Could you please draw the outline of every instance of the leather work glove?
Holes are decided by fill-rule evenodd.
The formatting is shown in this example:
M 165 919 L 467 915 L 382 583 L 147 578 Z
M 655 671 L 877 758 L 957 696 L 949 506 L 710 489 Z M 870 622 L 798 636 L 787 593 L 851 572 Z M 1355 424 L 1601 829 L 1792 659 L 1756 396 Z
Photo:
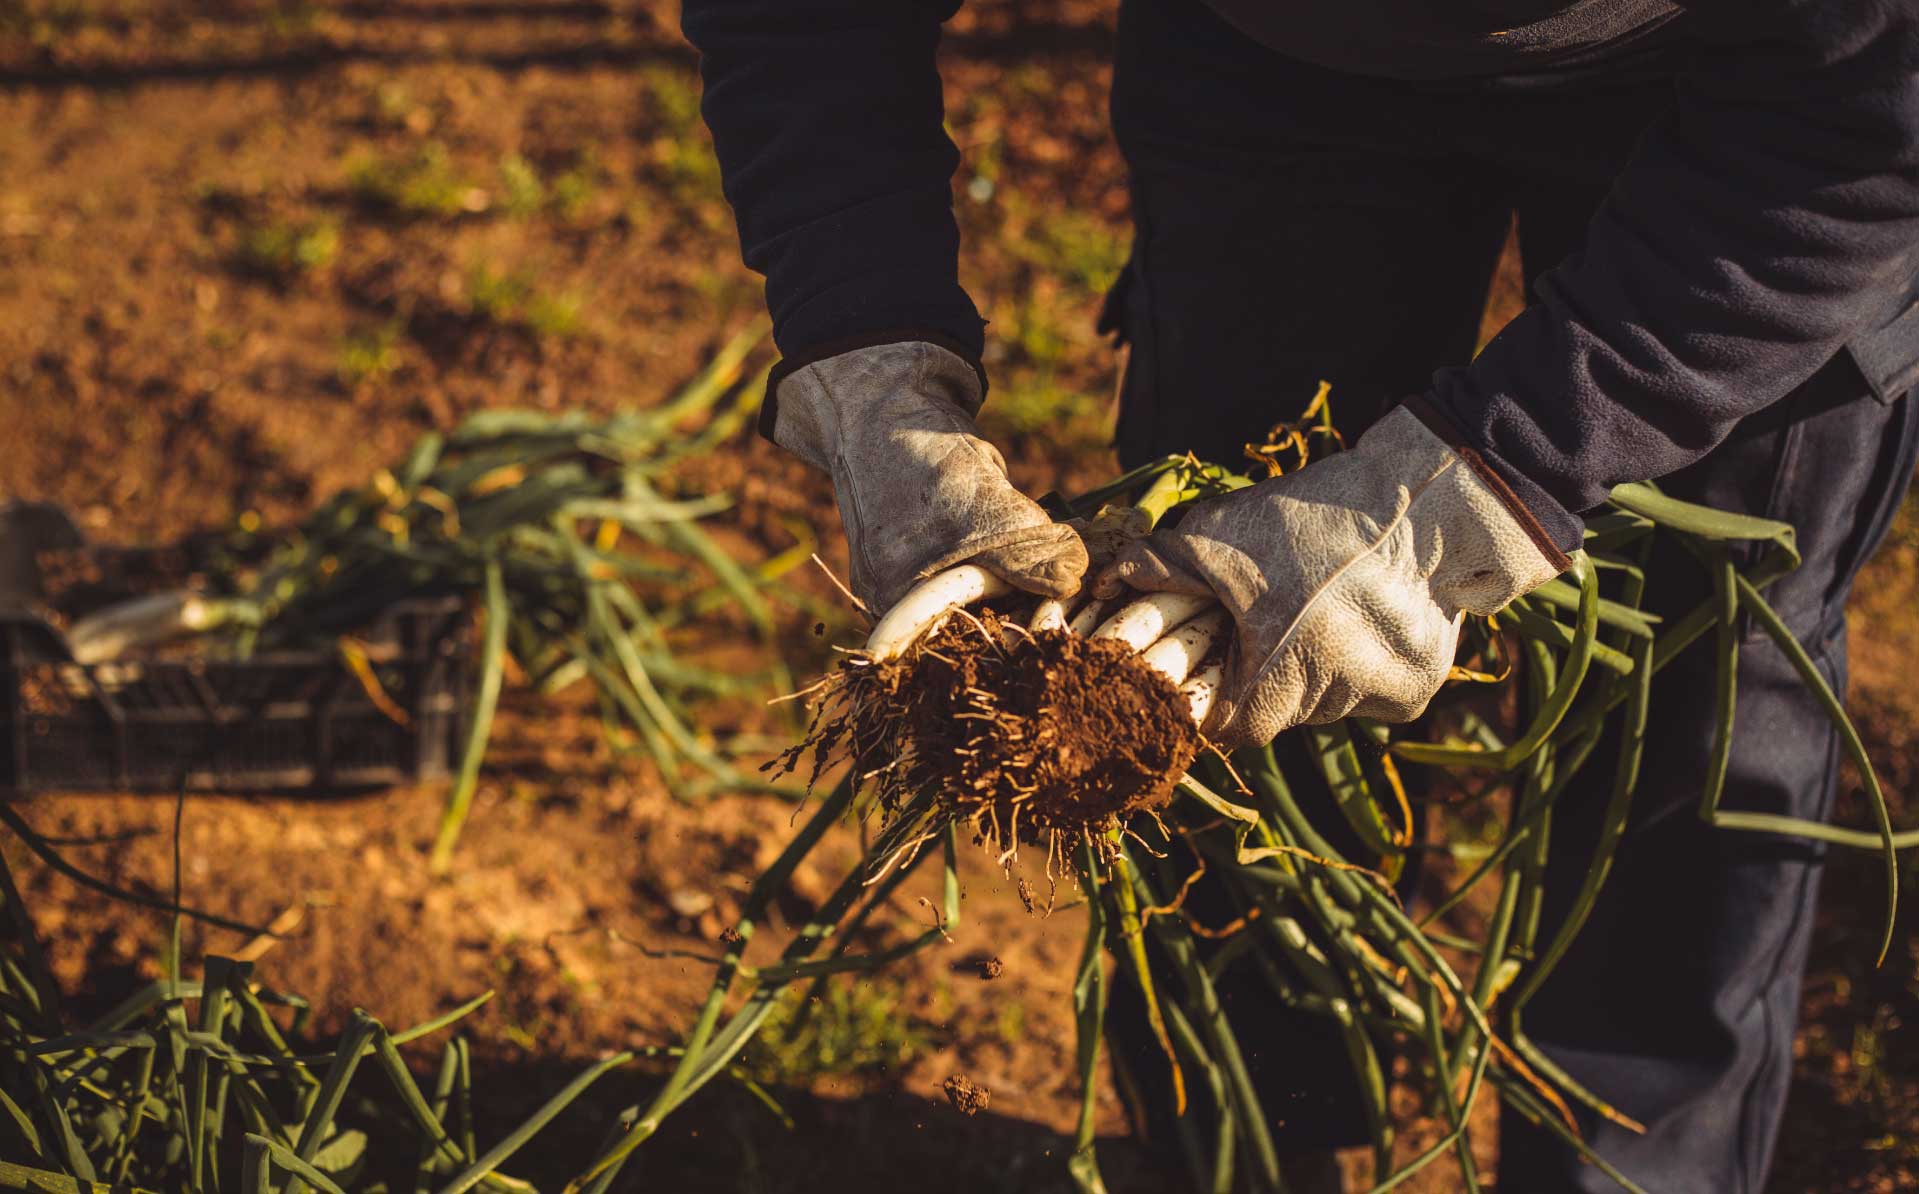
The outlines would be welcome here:
M 1062 599 L 1077 591 L 1089 558 L 1074 528 L 1052 520 L 1040 506 L 1010 485 L 1001 455 L 981 437 L 973 417 L 983 398 L 978 372 L 954 352 L 930 343 L 915 341 L 860 348 L 805 365 L 778 381 L 769 434 L 774 441 L 830 474 L 850 547 L 853 591 L 876 616 L 885 612 L 917 581 L 945 568 L 971 562 L 987 568 L 1019 589 Z
M 1124 584 L 1143 590 L 1217 596 L 1236 622 L 1225 680 L 1202 729 L 1224 748 L 1264 743 L 1292 725 L 1328 723 L 1351 713 L 1387 722 L 1408 721 L 1420 714 L 1448 676 L 1464 614 L 1488 615 L 1560 572 L 1570 563 L 1505 485 L 1470 448 L 1456 449 L 1405 406 L 1388 414 L 1348 451 L 1198 505 L 1178 524 L 1134 543 L 1099 578 L 1096 596 L 1117 596 Z

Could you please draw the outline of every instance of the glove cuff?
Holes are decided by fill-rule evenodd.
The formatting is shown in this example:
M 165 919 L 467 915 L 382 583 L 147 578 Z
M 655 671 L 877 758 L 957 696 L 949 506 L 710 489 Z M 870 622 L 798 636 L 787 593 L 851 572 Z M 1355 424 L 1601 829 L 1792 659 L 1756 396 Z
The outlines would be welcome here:
M 769 374 L 757 424 L 760 434 L 769 441 L 780 443 L 776 433 L 778 421 L 780 387 L 786 379 L 799 371 L 839 356 L 867 349 L 918 343 L 932 345 L 956 357 L 974 373 L 979 387 L 965 413 L 975 416 L 987 393 L 987 377 L 977 355 L 965 346 L 940 333 L 923 330 L 906 329 L 867 333 L 833 340 L 810 346 L 800 352 L 786 356 L 775 364 Z
M 1559 546 L 1558 539 L 1500 473 L 1491 466 L 1477 448 L 1465 441 L 1456 427 L 1423 397 L 1413 397 L 1404 401 L 1401 406 L 1457 455 L 1507 510 L 1553 569 L 1552 575 L 1556 575 L 1570 567 L 1572 562 L 1567 552 Z M 1569 515 L 1563 515 L 1573 526 L 1574 542 L 1579 535 L 1578 520 Z M 1553 504 L 1551 513 L 1564 514 Z
M 979 374 L 960 356 L 928 341 L 906 341 L 853 349 L 802 366 L 783 378 L 777 394 L 781 402 L 772 419 L 770 439 L 816 467 L 835 473 L 842 456 L 861 453 L 858 444 L 883 442 L 888 429 L 931 420 L 940 429 L 975 434 L 972 415 L 981 402 Z

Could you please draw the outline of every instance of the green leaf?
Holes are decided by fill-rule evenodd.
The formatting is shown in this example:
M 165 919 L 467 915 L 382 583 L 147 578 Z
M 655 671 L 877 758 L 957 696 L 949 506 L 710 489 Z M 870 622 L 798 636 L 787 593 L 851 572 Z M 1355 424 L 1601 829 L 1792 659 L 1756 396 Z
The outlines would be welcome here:
M 445 873 L 475 793 L 503 681 L 506 633 L 511 615 L 506 598 L 501 563 L 496 555 L 489 554 L 485 566 L 485 593 L 484 604 L 486 623 L 481 658 L 481 677 L 457 777 L 443 810 L 429 862 L 429 869 L 436 874 Z
M 1073 988 L 1076 1034 L 1076 1070 L 1080 1084 L 1081 1100 L 1074 1150 L 1068 1162 L 1068 1172 L 1081 1194 L 1106 1194 L 1095 1151 L 1096 1103 L 1100 1087 L 1098 1065 L 1106 1002 L 1105 979 L 1101 963 L 1106 930 L 1097 861 L 1089 844 L 1082 843 L 1076 855 L 1081 886 L 1086 896 L 1087 930 Z M 1163 1037 L 1166 1031 L 1162 1023 L 1154 1026 Z
M 264 1194 L 271 1189 L 269 1161 L 291 1174 L 285 1194 L 298 1194 L 302 1181 L 309 1183 L 323 1194 L 346 1194 L 341 1186 L 307 1159 L 263 1136 L 249 1134 L 245 1139 L 247 1150 L 243 1183 L 249 1194 Z
M 1631 513 L 1642 516 L 1663 527 L 1715 541 L 1760 541 L 1769 543 L 1789 557 L 1795 566 L 1799 561 L 1795 529 L 1785 522 L 1725 511 L 1676 499 L 1663 494 L 1650 484 L 1637 483 L 1617 485 L 1609 495 L 1612 503 Z

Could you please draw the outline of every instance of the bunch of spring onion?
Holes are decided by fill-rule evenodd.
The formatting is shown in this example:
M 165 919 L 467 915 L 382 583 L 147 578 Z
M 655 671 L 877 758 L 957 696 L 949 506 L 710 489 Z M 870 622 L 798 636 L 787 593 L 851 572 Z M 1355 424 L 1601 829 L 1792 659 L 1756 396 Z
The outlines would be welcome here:
M 1894 850 L 1919 843 L 1919 833 L 1894 834 L 1860 739 L 1824 680 L 1762 593 L 1799 562 L 1790 526 L 1676 501 L 1648 485 L 1623 486 L 1590 525 L 1572 569 L 1469 634 L 1461 678 L 1498 686 L 1506 712 L 1455 712 L 1445 741 L 1361 721 L 1300 729 L 1227 760 L 1195 750 L 1169 801 L 1127 809 L 1051 791 L 1053 809 L 1090 809 L 1076 824 L 1057 814 L 1036 834 L 1005 822 L 1060 773 L 1002 766 L 981 744 L 1020 756 L 1042 718 L 987 685 L 1020 678 L 1024 652 L 1059 659 L 1061 634 L 1124 643 L 1163 677 L 1166 717 L 1201 718 L 1212 695 L 1225 620 L 1202 602 L 1153 598 L 1119 609 L 1035 605 L 974 568 L 931 579 L 887 615 L 834 681 L 811 739 L 818 759 L 847 762 L 844 776 L 752 890 L 672 1075 L 623 1137 L 588 1172 L 591 1179 L 616 1173 L 665 1118 L 729 1066 L 790 985 L 878 969 L 949 937 L 960 915 L 957 858 L 963 835 L 986 842 L 1004 863 L 1024 839 L 1071 867 L 1088 908 L 1088 931 L 1074 986 L 1082 1112 L 1069 1170 L 1081 1191 L 1103 1192 L 1092 1129 L 1105 1008 L 1116 984 L 1130 984 L 1162 1052 L 1183 1151 L 1198 1189 L 1284 1191 L 1272 1126 L 1281 1108 L 1263 1107 L 1240 1043 L 1240 1016 L 1260 1015 L 1259 999 L 1222 1005 L 1217 989 L 1229 971 L 1261 984 L 1276 1002 L 1322 1016 L 1342 1041 L 1371 1123 L 1377 1193 L 1448 1157 L 1458 1165 L 1460 1189 L 1480 1190 L 1468 1125 L 1476 1102 L 1488 1092 L 1558 1135 L 1628 1190 L 1638 1189 L 1581 1141 L 1572 1103 L 1629 1126 L 1631 1116 L 1583 1089 L 1527 1038 L 1524 1011 L 1586 921 L 1618 848 L 1640 771 L 1648 706 L 1662 669 L 1687 648 L 1716 653 L 1720 726 L 1700 815 L 1728 830 L 1792 834 L 1886 854 L 1888 933 L 1897 896 Z M 1835 724 L 1879 822 L 1877 834 L 1718 808 L 1736 709 L 1738 628 L 1744 614 L 1779 646 Z M 1501 838 L 1433 909 L 1409 912 L 1392 887 L 1416 836 L 1399 769 L 1426 766 L 1504 793 L 1510 811 Z M 838 820 L 878 807 L 885 829 L 775 961 L 746 962 L 754 930 L 797 866 Z M 1140 534 L 1177 504 L 1250 482 L 1217 467 L 1174 458 L 1129 474 L 1071 504 L 1101 554 L 1096 531 Z M 1611 797 L 1569 917 L 1548 934 L 1539 915 L 1554 802 L 1587 767 L 1611 766 Z M 944 870 L 938 923 L 887 948 L 858 952 L 851 946 L 870 917 L 932 851 L 936 844 Z M 1645 569 L 1656 540 L 1676 540 L 1710 573 L 1713 597 L 1665 622 L 1643 608 L 1659 579 Z M 1416 1156 L 1397 1151 L 1387 1080 L 1393 1057 L 1445 1132 Z M 1177 839 L 1236 914 L 1228 924 L 1204 924 L 1181 906 L 1196 871 L 1170 857 Z M 1475 940 L 1446 934 L 1436 921 L 1485 883 L 1497 884 L 1490 917 Z M 934 690 L 928 713 L 984 727 L 968 746 L 936 723 L 879 707 L 879 699 L 918 699 L 914 686 Z M 1596 757 L 1608 729 L 1617 754 Z
M 485 994 L 427 1022 L 395 1032 L 359 1009 L 335 1043 L 307 1043 L 307 1001 L 257 983 L 249 963 L 209 956 L 199 979 L 169 978 L 150 983 L 89 1022 L 78 1023 L 62 999 L 4 857 L 0 854 L 0 916 L 9 929 L 0 962 L 0 1188 L 30 1194 L 209 1194 L 221 1190 L 331 1194 L 387 1188 L 374 1178 L 411 1167 L 410 1189 L 455 1194 L 474 1189 L 501 1194 L 531 1194 L 533 1186 L 501 1170 L 603 1075 L 634 1060 L 632 1053 L 611 1054 L 582 1071 L 500 1139 L 482 1148 L 476 1136 L 471 1061 L 464 1039 L 447 1042 L 430 1093 L 419 1086 L 401 1056 L 400 1046 L 446 1029 L 488 1002 Z M 48 844 L 7 812 L 5 821 L 34 851 L 59 863 Z M 238 929 L 250 927 L 172 906 L 172 911 Z M 169 970 L 179 973 L 177 930 Z M 166 904 L 131 893 L 116 893 L 145 904 Z
M 730 505 L 725 495 L 670 500 L 658 488 L 675 463 L 717 447 L 743 424 L 762 386 L 743 371 L 765 334 L 755 326 L 732 339 L 694 382 L 659 406 L 607 418 L 504 410 L 474 414 L 449 433 L 424 435 L 401 464 L 331 498 L 295 528 L 259 536 L 228 575 L 213 577 L 216 593 L 161 593 L 81 619 L 68 632 L 74 654 L 82 663 L 110 658 L 146 643 L 191 633 L 206 650 L 244 653 L 263 648 L 334 643 L 381 709 L 405 716 L 384 694 L 355 631 L 395 604 L 419 595 L 465 594 L 475 599 L 483 624 L 478 684 L 460 762 L 434 847 L 434 867 L 444 869 L 474 793 L 509 655 L 543 692 L 586 679 L 595 685 L 607 725 L 628 729 L 678 792 L 759 786 L 736 770 L 721 748 L 686 723 L 688 697 L 742 692 L 775 677 L 739 677 L 676 659 L 669 631 L 733 604 L 763 639 L 773 629 L 764 583 L 808 556 L 806 543 L 754 570 L 741 567 L 697 523 Z

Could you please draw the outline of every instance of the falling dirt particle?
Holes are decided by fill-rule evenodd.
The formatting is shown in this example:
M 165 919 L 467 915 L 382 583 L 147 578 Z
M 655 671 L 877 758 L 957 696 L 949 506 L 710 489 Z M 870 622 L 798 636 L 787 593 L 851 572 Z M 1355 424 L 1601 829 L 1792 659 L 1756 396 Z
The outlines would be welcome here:
M 970 1118 L 987 1109 L 991 1092 L 985 1087 L 973 1082 L 964 1076 L 955 1074 L 945 1079 L 942 1088 L 952 1106 Z
M 980 974 L 983 979 L 989 980 L 998 978 L 1004 973 L 1005 967 L 1000 957 L 994 956 L 983 961 L 980 966 Z
M 744 937 L 734 928 L 729 926 L 721 931 L 718 938 L 722 943 L 730 947 L 736 947 L 744 943 Z
M 826 632 L 826 625 L 822 620 L 813 625 L 812 632 L 815 637 L 823 637 Z

